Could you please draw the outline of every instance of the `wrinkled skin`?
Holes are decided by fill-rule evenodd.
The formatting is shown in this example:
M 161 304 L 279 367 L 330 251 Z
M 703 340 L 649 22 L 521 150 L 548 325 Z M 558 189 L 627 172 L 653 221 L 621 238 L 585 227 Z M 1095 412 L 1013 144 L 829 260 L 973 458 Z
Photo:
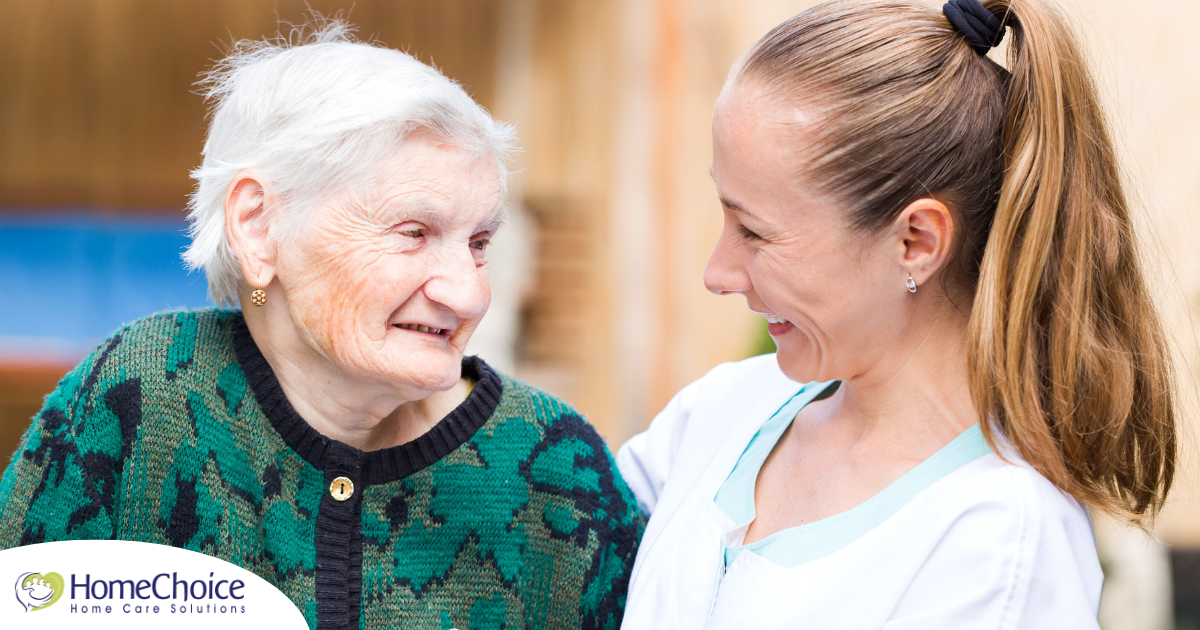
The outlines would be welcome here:
M 266 286 L 267 306 L 244 308 L 252 334 L 280 378 L 284 391 L 301 416 L 327 435 L 363 448 L 383 447 L 415 438 L 461 401 L 466 389 L 460 382 L 462 351 L 490 304 L 486 248 L 502 217 L 502 191 L 494 157 L 474 155 L 424 133 L 410 136 L 395 156 L 381 165 L 374 180 L 353 191 L 334 195 L 313 209 L 296 234 L 287 239 L 271 233 L 279 228 L 254 211 L 255 204 L 271 203 L 270 185 L 254 173 L 232 186 L 227 209 L 231 239 L 248 281 L 241 303 L 250 305 L 249 290 Z M 419 325 L 441 330 L 440 334 L 407 329 L 401 325 Z
M 425 143 L 409 143 L 392 176 L 383 178 L 373 196 L 345 201 L 315 214 L 291 247 L 280 247 L 277 275 L 288 298 L 293 321 L 300 323 L 309 343 L 344 368 L 366 378 L 397 382 L 422 393 L 449 389 L 458 379 L 464 347 L 491 303 L 485 250 L 499 217 L 500 191 L 494 167 L 466 162 L 459 149 L 432 149 Z M 406 322 L 450 331 L 439 335 L 400 328 Z

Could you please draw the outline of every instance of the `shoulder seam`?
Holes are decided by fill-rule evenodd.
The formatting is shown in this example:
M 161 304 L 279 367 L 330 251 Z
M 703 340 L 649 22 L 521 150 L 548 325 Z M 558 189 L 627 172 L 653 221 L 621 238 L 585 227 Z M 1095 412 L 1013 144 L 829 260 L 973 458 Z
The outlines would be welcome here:
M 998 627 L 1003 628 L 1008 624 L 1018 623 L 1020 615 L 1016 608 L 1022 594 L 1018 592 L 1024 582 L 1024 588 L 1028 589 L 1029 583 L 1024 574 L 1027 570 L 1026 563 L 1030 541 L 1030 533 L 1032 517 L 1027 493 L 1018 491 L 1019 503 L 1021 511 L 1019 521 L 1021 529 L 1018 538 L 1016 560 L 1012 570 L 1012 580 L 1001 615 Z M 1027 480 L 1014 478 L 1015 485 L 1022 486 L 1027 485 Z M 1011 470 L 1005 470 L 1009 476 L 1013 477 Z

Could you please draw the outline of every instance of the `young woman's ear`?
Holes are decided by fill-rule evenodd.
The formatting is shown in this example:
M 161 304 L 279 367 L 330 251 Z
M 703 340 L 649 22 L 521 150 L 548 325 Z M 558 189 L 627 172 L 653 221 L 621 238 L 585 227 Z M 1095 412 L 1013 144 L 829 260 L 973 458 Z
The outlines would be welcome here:
M 264 212 L 264 206 L 267 201 L 266 179 L 257 172 L 245 170 L 238 173 L 230 184 L 225 201 L 225 222 L 227 239 L 240 265 L 246 282 L 252 288 L 263 288 L 270 284 L 275 274 L 275 248 L 269 232 L 269 224 Z
M 950 255 L 954 238 L 954 222 L 952 214 L 945 204 L 933 198 L 921 198 L 908 205 L 894 221 L 894 235 L 900 271 L 907 276 L 911 275 L 918 287 L 926 282 L 944 266 Z

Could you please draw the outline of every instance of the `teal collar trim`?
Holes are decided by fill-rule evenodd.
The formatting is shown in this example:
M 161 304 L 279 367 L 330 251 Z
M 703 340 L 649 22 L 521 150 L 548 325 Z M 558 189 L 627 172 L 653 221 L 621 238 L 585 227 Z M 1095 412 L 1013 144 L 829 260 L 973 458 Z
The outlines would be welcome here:
M 761 426 L 743 452 L 732 471 L 719 490 L 714 500 L 724 513 L 739 525 L 750 522 L 755 517 L 754 498 L 754 489 L 759 470 L 769 454 L 798 413 L 811 402 L 834 393 L 841 382 L 832 381 L 824 383 L 810 383 L 805 385 Z
M 741 551 L 748 550 L 783 567 L 799 566 L 836 552 L 859 538 L 885 521 L 931 485 L 962 467 L 992 452 L 976 423 L 933 455 L 909 471 L 872 498 L 845 512 L 811 523 L 780 531 L 749 545 L 727 547 L 725 551 L 726 566 L 730 565 Z M 718 507 L 737 525 L 745 525 L 755 518 L 754 491 L 759 471 L 767 456 L 800 410 L 828 388 L 829 383 L 808 385 L 765 423 L 751 441 L 714 499 Z

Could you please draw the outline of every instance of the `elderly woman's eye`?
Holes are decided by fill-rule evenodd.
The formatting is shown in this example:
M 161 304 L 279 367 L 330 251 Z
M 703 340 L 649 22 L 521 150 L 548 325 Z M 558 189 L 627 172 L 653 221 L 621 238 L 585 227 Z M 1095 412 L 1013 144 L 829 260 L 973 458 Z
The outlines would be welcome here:
M 479 250 L 485 250 L 490 244 L 490 239 L 478 239 L 471 242 L 470 245 L 471 248 Z
M 413 229 L 411 230 L 404 230 L 400 232 L 403 235 L 408 236 L 412 238 L 420 238 L 426 235 L 424 229 Z

